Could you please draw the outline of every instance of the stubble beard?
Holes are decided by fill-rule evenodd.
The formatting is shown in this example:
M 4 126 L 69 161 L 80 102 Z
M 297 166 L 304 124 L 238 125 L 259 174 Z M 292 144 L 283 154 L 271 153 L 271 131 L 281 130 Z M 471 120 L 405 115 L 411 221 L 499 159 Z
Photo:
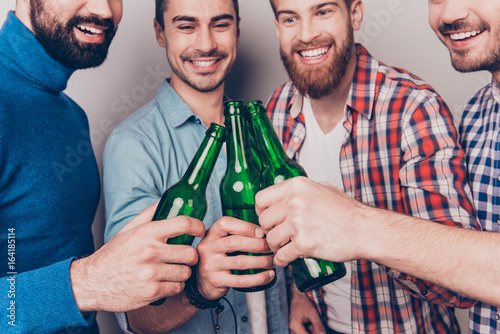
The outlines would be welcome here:
M 190 60 L 187 59 L 197 59 L 205 57 L 221 57 L 221 61 L 227 57 L 227 53 L 218 50 L 214 50 L 205 54 L 198 52 L 193 52 L 182 54 L 179 58 L 181 65 L 178 66 L 171 55 L 167 52 L 167 56 L 172 72 L 182 81 L 192 88 L 200 92 L 210 92 L 215 90 L 222 85 L 229 74 L 234 63 L 229 64 L 217 78 L 214 73 L 200 74 L 195 77 L 197 78 L 190 78 L 186 72 L 181 68 L 182 64 Z M 167 44 L 167 49 L 168 51 L 168 42 Z

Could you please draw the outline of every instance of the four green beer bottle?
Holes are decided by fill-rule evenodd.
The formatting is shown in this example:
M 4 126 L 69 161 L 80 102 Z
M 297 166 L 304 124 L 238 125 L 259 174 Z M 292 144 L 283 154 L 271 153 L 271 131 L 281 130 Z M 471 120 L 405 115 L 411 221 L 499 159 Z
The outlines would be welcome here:
M 221 181 L 220 189 L 223 215 L 233 217 L 259 225 L 258 221 L 258 217 L 255 211 L 255 195 L 260 190 L 259 185 L 260 171 L 254 155 L 252 155 L 252 149 L 249 134 L 245 120 L 242 114 L 243 105 L 242 101 L 230 101 L 224 103 L 225 126 L 227 130 L 228 134 L 226 141 L 227 159 L 227 169 Z M 235 290 L 246 292 L 253 292 L 266 289 L 274 285 L 275 279 L 266 285 L 249 288 L 235 288 Z M 232 270 L 233 274 L 243 275 L 248 274 L 255 274 L 263 271 L 266 269 L 249 269 L 245 270 Z M 237 255 L 241 254 L 258 256 L 264 254 L 246 253 L 236 252 L 228 255 Z
M 266 111 L 261 101 L 255 100 L 246 103 L 246 114 L 259 147 L 261 161 L 263 165 L 263 169 L 260 180 L 260 188 L 264 189 L 275 184 L 282 182 L 287 179 L 297 176 L 307 176 L 302 167 L 287 156 L 267 116 Z M 304 292 L 325 285 L 343 277 L 346 273 L 346 269 L 343 263 L 336 263 L 324 260 L 309 258 L 299 258 L 289 265 L 295 283 L 299 291 Z
M 190 164 L 187 170 L 180 181 L 168 188 L 164 193 L 153 216 L 153 221 L 166 219 L 182 215 L 191 217 L 203 220 L 207 210 L 206 190 L 209 180 L 223 144 L 225 140 L 226 133 L 224 127 L 215 123 L 211 123 L 202 142 Z M 186 234 L 166 240 L 168 244 L 174 244 L 191 245 L 195 237 Z

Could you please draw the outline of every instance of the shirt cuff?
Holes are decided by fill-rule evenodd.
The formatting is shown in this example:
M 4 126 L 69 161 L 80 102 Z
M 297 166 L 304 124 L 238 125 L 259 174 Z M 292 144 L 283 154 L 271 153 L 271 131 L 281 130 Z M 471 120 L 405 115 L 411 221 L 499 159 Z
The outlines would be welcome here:
M 116 318 L 120 328 L 121 328 L 124 333 L 129 334 L 137 334 L 130 330 L 126 313 L 115 313 Z

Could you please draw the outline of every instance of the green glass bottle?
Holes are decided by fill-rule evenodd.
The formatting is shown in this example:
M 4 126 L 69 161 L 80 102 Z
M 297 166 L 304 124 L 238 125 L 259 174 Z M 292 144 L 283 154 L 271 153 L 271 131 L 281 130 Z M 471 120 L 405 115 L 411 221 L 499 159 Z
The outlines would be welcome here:
M 303 176 L 307 177 L 306 173 L 302 167 L 287 156 L 271 124 L 264 107 L 261 101 L 257 100 L 249 101 L 245 106 L 245 114 L 251 126 L 251 130 L 253 134 L 258 141 L 260 156 L 262 160 L 263 170 L 260 180 L 260 184 L 261 190 L 284 181 L 284 180 L 299 176 Z M 299 291 L 303 292 L 311 290 L 332 282 L 341 278 L 346 274 L 345 264 L 311 258 L 299 258 L 288 265 L 291 272 L 296 286 Z
M 153 216 L 153 221 L 166 219 L 182 215 L 191 217 L 203 220 L 207 210 L 206 189 L 210 178 L 226 136 L 225 128 L 215 123 L 211 123 L 201 144 L 181 180 L 167 189 L 164 193 Z M 195 237 L 185 234 L 167 240 L 167 244 L 172 244 L 191 245 Z
M 161 220 L 183 215 L 203 220 L 207 210 L 206 189 L 207 186 L 221 149 L 224 143 L 226 134 L 224 127 L 215 123 L 211 123 L 196 153 L 182 178 L 164 192 L 153 216 L 153 221 Z M 167 244 L 180 245 L 191 245 L 194 240 L 193 236 L 184 234 L 167 240 Z M 165 297 L 149 304 L 154 306 L 158 306 L 164 303 Z
M 225 125 L 228 135 L 226 140 L 227 160 L 227 169 L 221 181 L 220 189 L 223 215 L 233 217 L 258 225 L 258 217 L 255 211 L 255 195 L 260 190 L 259 185 L 260 171 L 258 166 L 255 162 L 256 157 L 252 154 L 249 135 L 246 123 L 241 113 L 243 109 L 243 101 L 226 101 L 224 105 Z M 248 288 L 235 288 L 235 290 L 245 292 L 254 292 L 266 289 L 274 285 L 275 279 L 265 285 Z M 255 274 L 263 271 L 266 269 L 249 269 L 247 270 L 232 270 L 232 274 L 242 275 Z M 259 256 L 264 254 L 235 252 L 227 255 L 237 255 L 241 254 Z

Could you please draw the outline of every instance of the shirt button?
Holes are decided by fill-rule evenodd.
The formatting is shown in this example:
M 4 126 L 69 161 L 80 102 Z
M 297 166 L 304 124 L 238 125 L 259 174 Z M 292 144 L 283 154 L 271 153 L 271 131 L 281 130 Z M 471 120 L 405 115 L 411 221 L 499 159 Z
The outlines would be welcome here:
M 196 123 L 199 124 L 201 124 L 201 120 L 200 119 L 196 119 Z
M 294 137 L 293 140 L 296 144 L 297 143 L 300 141 L 300 138 L 298 137 Z
M 499 321 L 500 319 L 500 314 L 496 314 L 495 316 L 495 320 Z
M 248 320 L 249 319 L 245 316 L 244 315 L 241 319 L 242 322 L 247 322 Z

